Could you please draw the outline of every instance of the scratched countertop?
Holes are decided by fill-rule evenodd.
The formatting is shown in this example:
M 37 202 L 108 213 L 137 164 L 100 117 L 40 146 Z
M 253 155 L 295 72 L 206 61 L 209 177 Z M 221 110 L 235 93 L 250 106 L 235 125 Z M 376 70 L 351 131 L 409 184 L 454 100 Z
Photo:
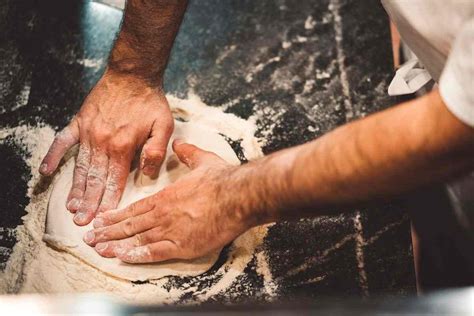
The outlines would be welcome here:
M 378 0 L 258 1 L 191 1 L 175 44 L 166 74 L 166 91 L 183 97 L 192 89 L 206 104 L 223 107 L 228 112 L 244 118 L 257 115 L 257 136 L 265 136 L 267 141 L 263 149 L 265 154 L 311 140 L 349 121 L 396 104 L 396 100 L 385 95 L 393 73 L 389 21 Z M 66 125 L 103 71 L 122 13 L 117 9 L 84 1 L 42 0 L 3 0 L 0 4 L 0 128 L 24 125 L 49 124 L 58 130 Z M 271 227 L 264 243 L 269 259 L 269 268 L 278 285 L 278 292 L 273 294 L 287 299 L 304 297 L 314 299 L 330 295 L 346 296 L 407 295 L 415 292 L 415 283 L 409 221 L 402 201 L 394 200 L 367 208 L 355 209 L 342 215 L 275 224 Z M 28 200 L 26 193 L 30 171 L 24 159 L 24 152 L 12 142 L 0 142 L 0 269 L 3 269 L 16 240 L 12 231 L 21 221 Z M 252 260 L 236 284 L 209 300 L 240 302 L 269 299 L 262 289 L 263 279 L 256 271 L 256 260 Z M 26 90 L 27 94 L 20 105 L 18 96 Z M 202 281 L 198 277 L 185 280 L 197 284 Z

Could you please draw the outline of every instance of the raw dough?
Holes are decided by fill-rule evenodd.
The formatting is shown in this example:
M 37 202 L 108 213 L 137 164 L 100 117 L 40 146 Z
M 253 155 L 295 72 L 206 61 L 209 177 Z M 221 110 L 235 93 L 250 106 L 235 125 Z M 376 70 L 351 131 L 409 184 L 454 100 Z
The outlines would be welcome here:
M 46 233 L 43 239 L 54 247 L 67 251 L 100 270 L 113 276 L 131 281 L 155 279 L 170 275 L 185 275 L 192 276 L 201 274 L 210 269 L 217 259 L 220 251 L 195 260 L 174 260 L 161 263 L 135 265 L 124 263 L 115 258 L 104 258 L 97 254 L 93 248 L 85 244 L 82 239 L 85 233 L 92 228 L 92 224 L 81 227 L 73 224 L 73 215 L 65 208 L 67 196 L 71 186 L 74 166 L 74 159 L 69 159 L 56 177 L 50 198 L 46 224 Z M 133 202 L 157 192 L 187 173 L 189 169 L 179 161 L 169 145 L 165 161 L 162 166 L 158 179 L 153 181 L 146 177 L 136 175 L 136 170 L 132 171 L 128 178 L 126 187 L 118 208 L 122 208 Z M 171 139 L 180 138 L 206 150 L 215 152 L 228 162 L 235 165 L 240 163 L 233 150 L 222 136 L 207 129 L 202 125 L 194 123 L 186 123 L 175 121 L 175 130 Z

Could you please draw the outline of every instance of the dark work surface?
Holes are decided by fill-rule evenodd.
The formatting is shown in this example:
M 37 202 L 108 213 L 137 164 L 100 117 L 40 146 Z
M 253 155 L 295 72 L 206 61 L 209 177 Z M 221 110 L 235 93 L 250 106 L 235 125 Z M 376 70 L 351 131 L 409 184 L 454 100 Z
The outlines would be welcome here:
M 393 72 L 388 19 L 378 0 L 262 1 L 208 1 L 192 1 L 175 44 L 166 76 L 166 91 L 184 97 L 191 89 L 209 105 L 222 106 L 229 112 L 244 118 L 256 115 L 258 128 L 257 136 L 266 138 L 265 153 L 303 143 L 321 135 L 348 121 L 395 104 L 395 100 L 386 97 L 386 89 Z M 102 72 L 121 17 L 121 11 L 100 5 L 81 1 L 47 0 L 0 0 L 0 128 L 13 127 L 23 124 L 48 124 L 58 130 L 65 126 Z M 264 244 L 269 257 L 270 269 L 278 288 L 277 296 L 288 299 L 305 297 L 314 298 L 330 295 L 363 296 L 377 294 L 402 295 L 414 293 L 415 281 L 411 250 L 410 225 L 401 205 L 395 201 L 374 207 L 352 211 L 343 215 L 276 224 L 270 230 Z M 0 160 L 2 168 L 0 181 L 0 263 L 5 263 L 15 240 L 10 229 L 19 225 L 27 202 L 25 186 L 31 174 L 24 161 L 25 153 L 8 140 L 0 143 Z M 262 277 L 256 272 L 256 260 L 253 260 L 235 285 L 209 300 L 241 302 L 268 299 L 264 290 Z M 212 269 L 205 278 L 171 278 L 169 287 L 178 287 L 183 281 L 204 287 L 212 281 Z M 19 107 L 15 105 L 25 86 L 30 87 L 26 103 Z M 225 250 L 217 266 L 226 259 Z M 193 296 L 182 299 L 188 302 Z

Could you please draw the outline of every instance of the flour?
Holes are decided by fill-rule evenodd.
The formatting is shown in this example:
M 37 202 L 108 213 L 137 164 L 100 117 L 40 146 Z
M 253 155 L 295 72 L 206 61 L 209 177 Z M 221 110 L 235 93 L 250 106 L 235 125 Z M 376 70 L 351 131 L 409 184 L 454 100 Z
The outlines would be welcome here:
M 135 303 L 167 303 L 182 302 L 192 295 L 193 302 L 203 301 L 228 290 L 237 282 L 238 277 L 244 275 L 244 270 L 258 253 L 259 270 L 265 281 L 265 293 L 274 293 L 276 289 L 266 262 L 266 258 L 261 245 L 267 231 L 267 227 L 257 227 L 237 238 L 224 256 L 225 262 L 202 276 L 191 278 L 166 277 L 143 284 L 136 284 L 109 276 L 94 268 L 68 253 L 59 251 L 48 246 L 42 241 L 50 184 L 47 179 L 41 178 L 37 170 L 54 137 L 54 130 L 49 126 L 22 126 L 0 130 L 0 141 L 8 137 L 29 154 L 25 160 L 31 171 L 31 178 L 28 183 L 28 195 L 30 202 L 26 208 L 27 215 L 23 216 L 23 224 L 16 229 L 17 242 L 4 271 L 0 273 L 0 293 L 55 293 L 102 292 Z M 247 159 L 254 159 L 262 155 L 259 142 L 254 136 L 256 123 L 240 119 L 231 114 L 224 113 L 219 109 L 206 106 L 195 96 L 191 96 L 189 100 L 182 100 L 172 96 L 168 96 L 175 117 L 203 124 L 234 141 L 239 141 Z

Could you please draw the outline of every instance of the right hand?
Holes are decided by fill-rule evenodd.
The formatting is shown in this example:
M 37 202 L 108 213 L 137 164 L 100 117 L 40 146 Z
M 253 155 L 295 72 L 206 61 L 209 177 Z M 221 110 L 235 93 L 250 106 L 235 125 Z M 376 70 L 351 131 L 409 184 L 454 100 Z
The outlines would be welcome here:
M 56 170 L 64 154 L 75 144 L 80 144 L 73 177 L 73 183 L 67 201 L 67 209 L 75 213 L 74 222 L 79 225 L 86 225 L 92 221 L 96 213 L 116 208 L 123 192 L 130 169 L 131 162 L 137 150 L 143 147 L 140 159 L 140 169 L 146 175 L 156 178 L 166 153 L 167 145 L 173 130 L 173 118 L 163 91 L 159 88 L 152 88 L 142 80 L 132 75 L 120 74 L 107 70 L 85 100 L 79 112 L 65 129 L 59 132 L 40 166 L 40 172 L 48 177 Z
M 94 223 L 95 229 L 88 232 L 84 237 L 84 241 L 95 248 L 100 255 L 106 257 L 117 257 L 124 262 L 133 263 L 157 262 L 173 259 L 191 259 L 200 257 L 223 247 L 251 227 L 257 224 L 257 203 L 249 203 L 249 195 L 244 191 L 235 191 L 247 182 L 241 182 L 245 177 L 241 167 L 232 166 L 215 154 L 175 139 L 173 149 L 179 159 L 191 169 L 189 173 L 155 194 L 136 202 L 121 210 L 114 210 L 98 215 Z

